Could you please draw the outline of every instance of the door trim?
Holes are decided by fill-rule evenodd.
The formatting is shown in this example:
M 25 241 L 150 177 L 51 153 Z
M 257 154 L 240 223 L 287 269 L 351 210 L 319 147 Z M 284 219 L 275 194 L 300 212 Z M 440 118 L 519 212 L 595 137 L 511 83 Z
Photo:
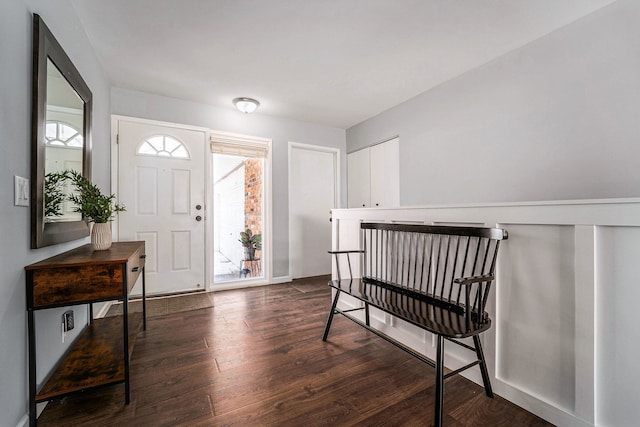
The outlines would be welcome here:
M 341 150 L 338 148 L 293 142 L 291 140 L 288 144 L 288 167 L 287 171 L 288 175 L 288 215 L 289 219 L 288 223 L 289 245 L 288 257 L 289 263 L 289 277 L 293 277 L 292 258 L 293 260 L 292 247 L 292 221 L 291 202 L 292 198 L 291 165 L 292 153 L 293 149 L 297 149 L 320 152 L 333 154 L 334 172 L 334 203 L 335 209 L 341 208 L 341 195 L 340 166 L 341 162 L 340 155 Z
M 205 141 L 202 155 L 206 156 L 209 151 L 207 142 L 211 131 L 207 128 L 148 119 L 139 118 L 121 115 L 111 115 L 111 145 L 110 152 L 111 174 L 111 187 L 110 192 L 116 195 L 116 200 L 119 200 L 118 187 L 119 172 L 118 153 L 118 145 L 119 123 L 122 121 L 176 128 L 196 131 L 204 133 Z M 204 161 L 204 192 L 205 208 L 204 212 L 205 248 L 204 272 L 205 276 L 204 290 L 207 291 L 211 290 L 212 281 L 211 272 L 212 267 L 210 258 L 211 254 L 212 240 L 212 230 L 211 221 L 208 220 L 208 212 L 212 202 L 210 193 L 211 193 L 210 183 L 212 179 L 211 162 Z M 119 241 L 119 232 L 118 215 L 116 215 L 112 225 L 113 241 Z

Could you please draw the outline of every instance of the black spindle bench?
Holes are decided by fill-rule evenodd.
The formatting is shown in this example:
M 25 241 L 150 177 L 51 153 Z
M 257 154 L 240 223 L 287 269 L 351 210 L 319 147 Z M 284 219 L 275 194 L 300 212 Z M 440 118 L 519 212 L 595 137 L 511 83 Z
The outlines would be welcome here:
M 388 223 L 361 223 L 361 250 L 329 251 L 334 255 L 338 269 L 338 280 L 331 280 L 328 284 L 336 290 L 322 340 L 327 340 L 334 314 L 341 314 L 436 369 L 435 426 L 442 426 L 444 379 L 479 364 L 487 397 L 493 397 L 490 381 L 479 337 L 480 333 L 489 329 L 492 324 L 485 308 L 494 274 L 500 241 L 508 238 L 506 230 L 494 228 L 445 226 Z M 435 362 L 371 326 L 369 310 L 371 306 L 434 334 L 437 338 Z M 475 352 L 477 360 L 457 370 L 444 374 L 444 343 L 446 339 Z M 363 302 L 362 307 L 346 310 L 338 308 L 340 294 L 347 294 Z M 352 278 L 352 256 L 359 257 L 361 278 Z M 340 265 L 344 265 L 345 257 L 349 270 L 349 278 L 341 278 Z M 364 310 L 364 322 L 346 313 L 356 310 Z M 472 337 L 473 347 L 457 340 Z

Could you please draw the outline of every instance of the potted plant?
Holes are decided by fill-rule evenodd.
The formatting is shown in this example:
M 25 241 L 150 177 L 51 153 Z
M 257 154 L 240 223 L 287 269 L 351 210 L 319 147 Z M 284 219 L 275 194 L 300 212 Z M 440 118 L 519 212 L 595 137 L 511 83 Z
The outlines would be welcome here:
M 245 260 L 255 260 L 255 250 L 261 250 L 261 234 L 253 234 L 251 229 L 247 228 L 246 230 L 240 233 L 240 237 L 239 241 L 244 248 L 244 256 Z
M 83 218 L 94 223 L 91 234 L 91 238 L 92 244 L 95 250 L 105 250 L 109 248 L 112 242 L 110 225 L 108 223 L 113 220 L 113 214 L 127 210 L 124 206 L 115 203 L 115 194 L 104 195 L 96 185 L 92 184 L 90 180 L 79 173 L 75 171 L 69 171 L 69 179 L 75 187 L 75 191 L 70 194 L 68 199 L 76 205 L 73 210 L 82 214 Z

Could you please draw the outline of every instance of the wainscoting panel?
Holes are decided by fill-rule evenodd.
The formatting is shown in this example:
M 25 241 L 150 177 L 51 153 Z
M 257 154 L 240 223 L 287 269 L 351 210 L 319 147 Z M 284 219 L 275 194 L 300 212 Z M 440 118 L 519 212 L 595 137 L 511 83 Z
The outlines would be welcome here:
M 596 234 L 597 248 L 597 277 L 596 296 L 597 300 L 596 323 L 596 381 L 598 393 L 597 416 L 597 425 L 624 426 L 638 425 L 640 418 L 640 405 L 638 401 L 640 378 L 640 368 L 638 368 L 638 354 L 640 339 L 640 279 L 639 271 L 640 259 L 640 227 L 599 227 Z
M 480 224 L 508 229 L 509 237 L 502 245 L 497 266 L 497 278 L 486 306 L 495 326 L 481 336 L 494 391 L 499 395 L 557 425 L 578 426 L 609 426 L 636 425 L 639 419 L 640 371 L 637 356 L 640 352 L 640 334 L 637 318 L 640 302 L 640 199 L 607 199 L 442 206 L 406 207 L 390 209 L 339 209 L 332 212 L 334 249 L 360 249 L 359 226 L 361 221 L 407 222 L 451 224 Z M 393 321 L 386 316 L 376 316 L 373 324 L 428 357 L 434 358 L 433 340 L 430 335 L 403 322 Z M 446 346 L 446 366 L 454 370 L 471 357 L 453 346 Z M 471 369 L 463 374 L 481 385 L 480 374 Z M 359 266 L 356 261 L 354 271 L 359 276 Z
M 498 274 L 500 279 L 496 285 L 497 305 L 498 309 L 495 323 L 497 339 L 496 377 L 502 381 L 528 394 L 534 395 L 567 411 L 573 411 L 575 396 L 575 361 L 574 344 L 575 339 L 574 262 L 575 257 L 574 242 L 574 227 L 562 225 L 530 225 L 501 223 L 509 231 L 509 238 L 501 249 Z

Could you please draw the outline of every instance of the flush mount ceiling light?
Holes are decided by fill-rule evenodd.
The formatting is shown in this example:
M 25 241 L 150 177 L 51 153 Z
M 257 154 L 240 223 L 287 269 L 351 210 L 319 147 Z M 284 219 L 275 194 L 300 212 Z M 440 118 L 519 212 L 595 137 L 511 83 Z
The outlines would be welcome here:
M 244 97 L 234 98 L 233 103 L 241 112 L 246 113 L 251 113 L 257 109 L 260 104 L 257 100 L 250 98 Z

